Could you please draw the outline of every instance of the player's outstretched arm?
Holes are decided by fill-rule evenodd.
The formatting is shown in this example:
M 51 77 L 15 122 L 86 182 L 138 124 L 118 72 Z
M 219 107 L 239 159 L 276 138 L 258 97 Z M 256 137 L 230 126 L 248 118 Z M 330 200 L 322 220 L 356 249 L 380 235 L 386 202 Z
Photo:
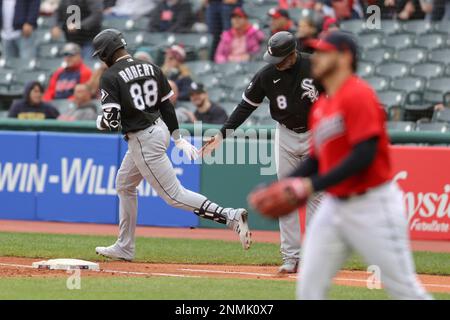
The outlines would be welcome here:
M 220 133 L 211 138 L 207 139 L 205 145 L 201 148 L 200 152 L 201 156 L 209 155 L 214 150 L 221 144 L 222 140 L 228 136 L 242 124 L 251 114 L 256 108 L 245 101 L 243 99 L 234 110 L 230 116 L 224 124 L 220 130 Z

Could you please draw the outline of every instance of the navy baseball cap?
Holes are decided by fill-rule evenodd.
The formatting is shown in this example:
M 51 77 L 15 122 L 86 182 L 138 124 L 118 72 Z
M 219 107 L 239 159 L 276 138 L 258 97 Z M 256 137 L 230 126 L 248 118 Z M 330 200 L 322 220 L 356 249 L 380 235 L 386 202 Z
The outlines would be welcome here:
M 312 39 L 307 41 L 306 45 L 318 51 L 350 51 L 355 59 L 357 56 L 357 45 L 356 41 L 354 37 L 351 33 L 340 31 L 334 31 L 326 33 L 318 39 Z

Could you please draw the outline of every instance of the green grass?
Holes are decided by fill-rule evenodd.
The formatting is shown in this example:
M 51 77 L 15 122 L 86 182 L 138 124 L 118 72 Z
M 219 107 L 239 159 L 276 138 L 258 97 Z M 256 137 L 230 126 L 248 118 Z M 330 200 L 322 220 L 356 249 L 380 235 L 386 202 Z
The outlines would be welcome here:
M 212 240 L 148 238 L 137 238 L 137 252 L 136 261 L 166 263 L 219 264 L 250 265 L 278 265 L 280 261 L 279 248 L 277 244 L 255 243 L 249 251 L 243 251 L 239 243 L 226 241 Z M 110 245 L 115 241 L 116 237 L 105 236 L 58 235 L 46 234 L 19 233 L 0 233 L 0 256 L 9 256 L 39 258 L 77 258 L 97 261 L 102 259 L 94 253 L 94 247 L 101 245 Z M 450 275 L 450 253 L 415 252 L 414 256 L 418 273 L 429 274 Z M 366 266 L 359 257 L 353 256 L 345 266 L 346 269 L 357 270 L 365 270 Z
M 81 289 L 68 290 L 66 286 L 67 278 L 8 278 L 0 279 L 0 300 L 14 299 L 141 299 L 186 300 L 208 299 L 217 300 L 237 299 L 266 300 L 295 299 L 295 282 L 286 281 L 262 280 L 195 278 L 173 278 L 161 277 L 139 278 L 112 277 L 104 278 L 89 277 L 85 278 L 81 277 Z M 333 286 L 329 295 L 330 299 L 357 300 L 361 299 L 368 300 L 388 299 L 388 295 L 382 290 L 373 290 L 357 287 Z M 450 299 L 450 294 L 435 294 L 435 299 Z

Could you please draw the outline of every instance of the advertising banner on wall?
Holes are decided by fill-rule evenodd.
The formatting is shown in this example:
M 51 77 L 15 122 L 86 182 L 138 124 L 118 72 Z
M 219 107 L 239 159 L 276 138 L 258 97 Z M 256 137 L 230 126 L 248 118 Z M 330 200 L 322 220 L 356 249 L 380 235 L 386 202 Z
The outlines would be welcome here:
M 450 148 L 441 147 L 392 146 L 392 155 L 395 177 L 395 179 L 403 189 L 405 202 L 409 224 L 410 232 L 412 239 L 435 240 L 450 240 L 450 201 L 449 197 L 450 193 Z
M 0 204 L 0 219 L 37 220 L 73 222 L 109 223 L 114 224 L 118 223 L 119 208 L 115 184 L 115 178 L 122 159 L 127 149 L 127 145 L 120 135 L 58 133 L 42 132 L 38 133 L 0 132 Z M 168 206 L 155 192 L 147 182 L 138 185 L 138 224 L 145 225 L 183 227 L 198 227 L 198 218 L 195 214 Z M 174 165 L 174 170 L 184 186 L 196 192 L 200 191 L 200 165 L 181 160 Z M 167 153 L 177 155 L 178 151 L 171 145 Z

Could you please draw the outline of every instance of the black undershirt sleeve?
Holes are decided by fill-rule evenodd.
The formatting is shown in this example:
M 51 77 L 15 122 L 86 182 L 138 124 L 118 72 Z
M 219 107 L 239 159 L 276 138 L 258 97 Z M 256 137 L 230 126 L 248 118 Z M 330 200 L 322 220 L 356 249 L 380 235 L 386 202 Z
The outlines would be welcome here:
M 315 157 L 307 156 L 301 163 L 301 165 L 293 172 L 292 172 L 291 176 L 300 177 L 309 177 L 318 173 L 318 161 Z
M 349 155 L 341 163 L 328 173 L 324 175 L 317 174 L 317 169 L 315 173 L 309 175 L 315 192 L 324 190 L 331 186 L 335 185 L 367 168 L 373 161 L 376 154 L 378 142 L 378 137 L 372 137 L 355 145 Z M 306 177 L 311 171 L 308 166 L 312 167 L 311 161 L 306 160 L 300 167 L 293 172 L 290 176 L 297 177 Z M 317 159 L 316 161 L 318 166 Z
M 238 128 L 251 114 L 257 108 L 244 101 L 243 99 L 238 105 L 224 124 L 220 130 L 221 133 L 223 138 L 226 138 L 226 134 L 227 130 L 234 130 Z
M 167 99 L 160 104 L 159 109 L 163 120 L 166 124 L 171 134 L 171 135 L 176 131 L 178 131 L 179 127 L 178 121 L 176 116 L 175 109 L 173 105 L 170 101 L 171 100 Z M 178 139 L 178 135 L 177 137 L 174 137 L 174 139 Z

